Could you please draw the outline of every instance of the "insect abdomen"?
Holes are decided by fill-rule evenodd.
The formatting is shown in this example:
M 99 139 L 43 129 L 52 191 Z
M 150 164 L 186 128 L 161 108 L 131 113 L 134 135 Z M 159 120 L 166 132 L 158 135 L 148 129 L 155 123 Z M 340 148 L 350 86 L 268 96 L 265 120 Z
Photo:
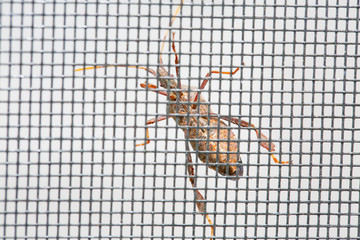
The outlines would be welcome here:
M 236 138 L 235 134 L 231 131 L 223 121 L 219 121 L 217 117 L 210 118 L 210 122 L 205 118 L 199 117 L 201 118 L 191 117 L 199 120 L 199 124 L 193 128 L 189 129 L 188 137 L 189 137 L 191 146 L 198 154 L 199 159 L 203 162 L 208 164 L 210 168 L 225 176 L 243 176 L 243 169 L 241 159 L 238 150 L 237 142 L 230 140 L 235 140 Z M 211 126 L 206 128 L 201 128 L 201 126 Z M 194 125 L 191 120 L 189 126 Z

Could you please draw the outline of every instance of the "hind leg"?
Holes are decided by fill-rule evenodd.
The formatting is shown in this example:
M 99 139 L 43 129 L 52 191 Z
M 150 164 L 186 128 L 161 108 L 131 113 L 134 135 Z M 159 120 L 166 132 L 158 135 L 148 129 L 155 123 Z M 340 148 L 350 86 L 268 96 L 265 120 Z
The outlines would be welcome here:
M 271 142 L 271 145 L 269 145 L 269 141 L 267 137 L 263 134 L 262 133 L 260 134 L 257 128 L 252 124 L 250 126 L 250 123 L 243 120 L 238 119 L 240 118 L 231 117 L 233 118 L 225 117 L 221 117 L 221 119 L 228 121 L 234 124 L 238 125 L 242 127 L 249 127 L 253 129 L 256 132 L 258 139 L 262 140 L 260 143 L 261 146 L 266 149 L 270 152 L 275 151 L 275 144 Z M 286 164 L 290 162 L 288 161 L 280 161 L 273 155 L 275 154 L 271 154 L 271 156 L 273 159 L 275 163 Z
M 191 182 L 194 192 L 196 200 L 196 204 L 199 211 L 200 212 L 203 214 L 205 214 L 205 200 L 201 193 L 196 189 L 195 172 L 193 164 L 189 146 L 188 143 L 186 143 L 187 167 L 189 175 L 189 181 Z M 214 237 L 214 227 L 212 222 L 209 216 L 206 213 L 206 217 L 211 227 L 211 236 Z

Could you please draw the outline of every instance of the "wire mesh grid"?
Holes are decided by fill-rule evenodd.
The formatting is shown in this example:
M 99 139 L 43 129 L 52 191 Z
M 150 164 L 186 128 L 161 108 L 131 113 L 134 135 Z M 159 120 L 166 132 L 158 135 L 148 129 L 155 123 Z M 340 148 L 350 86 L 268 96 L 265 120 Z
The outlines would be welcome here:
M 161 42 L 180 1 L 15 1 L 1 0 L 0 38 L 0 236 L 4 239 L 83 239 L 87 238 L 116 239 L 205 239 L 211 238 L 209 225 L 198 210 L 186 166 L 187 141 L 180 127 L 171 118 L 149 126 L 149 138 L 145 131 L 146 119 L 169 114 L 169 99 L 139 86 L 140 81 L 159 85 L 157 78 L 142 69 L 126 68 L 108 68 L 75 72 L 75 69 L 94 65 L 117 64 L 158 68 Z M 165 40 L 164 66 L 175 75 L 174 55 L 171 50 L 171 42 L 175 43 L 180 59 L 178 80 L 199 90 L 201 81 L 208 72 L 241 70 L 232 75 L 214 74 L 202 94 L 215 114 L 244 119 L 252 123 L 275 144 L 277 158 L 291 164 L 274 164 L 269 152 L 261 148 L 255 133 L 251 129 L 229 124 L 236 137 L 245 174 L 235 182 L 213 170 L 197 158 L 198 152 L 191 150 L 198 189 L 205 197 L 207 214 L 213 219 L 216 239 L 355 239 L 359 238 L 360 186 L 360 92 L 359 29 L 360 1 L 199 1 L 185 1 L 171 29 L 172 34 Z M 142 147 L 134 146 L 149 139 L 150 143 Z

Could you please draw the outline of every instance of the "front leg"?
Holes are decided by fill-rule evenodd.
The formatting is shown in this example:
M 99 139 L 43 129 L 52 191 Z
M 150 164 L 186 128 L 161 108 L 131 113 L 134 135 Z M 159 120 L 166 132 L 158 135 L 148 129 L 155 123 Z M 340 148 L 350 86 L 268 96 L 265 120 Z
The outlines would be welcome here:
M 151 119 L 147 121 L 146 125 L 154 124 L 155 122 L 159 122 L 164 120 L 168 118 L 168 116 L 159 116 L 159 117 Z M 149 131 L 147 127 L 145 128 L 146 130 L 146 135 L 147 141 L 144 143 L 136 144 L 137 148 L 139 146 L 143 146 L 150 143 L 150 140 Z

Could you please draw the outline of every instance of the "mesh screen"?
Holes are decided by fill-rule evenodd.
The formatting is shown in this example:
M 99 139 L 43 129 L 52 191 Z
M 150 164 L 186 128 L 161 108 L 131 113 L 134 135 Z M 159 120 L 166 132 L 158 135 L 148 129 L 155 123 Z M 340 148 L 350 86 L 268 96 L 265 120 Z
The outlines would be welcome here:
M 180 1 L 91 1 L 32 1 L 2 0 L 0 4 L 1 11 L 0 26 L 0 230 L 1 239 L 207 239 L 211 238 L 210 227 L 205 217 L 198 211 L 186 164 L 186 139 L 181 127 L 171 118 L 149 126 L 149 138 L 145 132 L 146 120 L 159 116 L 169 116 L 169 99 L 139 86 L 143 82 L 159 85 L 156 77 L 141 69 L 126 67 L 94 69 L 74 72 L 75 69 L 97 65 L 117 64 L 158 68 L 162 40 Z M 195 1 L 185 1 L 166 40 L 163 54 L 164 66 L 182 83 L 200 88 L 201 80 L 211 71 L 239 71 L 231 75 L 213 73 L 202 95 L 211 106 L 212 112 L 221 116 L 238 117 L 252 123 L 275 144 L 274 156 L 291 164 L 274 164 L 269 152 L 260 145 L 255 132 L 251 129 L 229 124 L 236 137 L 245 174 L 235 182 L 209 168 L 197 158 L 198 152 L 191 149 L 197 187 L 206 200 L 206 211 L 215 225 L 215 239 L 355 239 L 359 238 L 360 184 L 360 63 L 359 0 L 339 1 L 285 1 L 281 0 L 237 1 Z M 176 66 L 171 46 L 174 41 L 181 62 Z M 134 146 L 149 139 L 151 143 L 138 147 Z M 179 65 L 179 77 L 174 73 Z

